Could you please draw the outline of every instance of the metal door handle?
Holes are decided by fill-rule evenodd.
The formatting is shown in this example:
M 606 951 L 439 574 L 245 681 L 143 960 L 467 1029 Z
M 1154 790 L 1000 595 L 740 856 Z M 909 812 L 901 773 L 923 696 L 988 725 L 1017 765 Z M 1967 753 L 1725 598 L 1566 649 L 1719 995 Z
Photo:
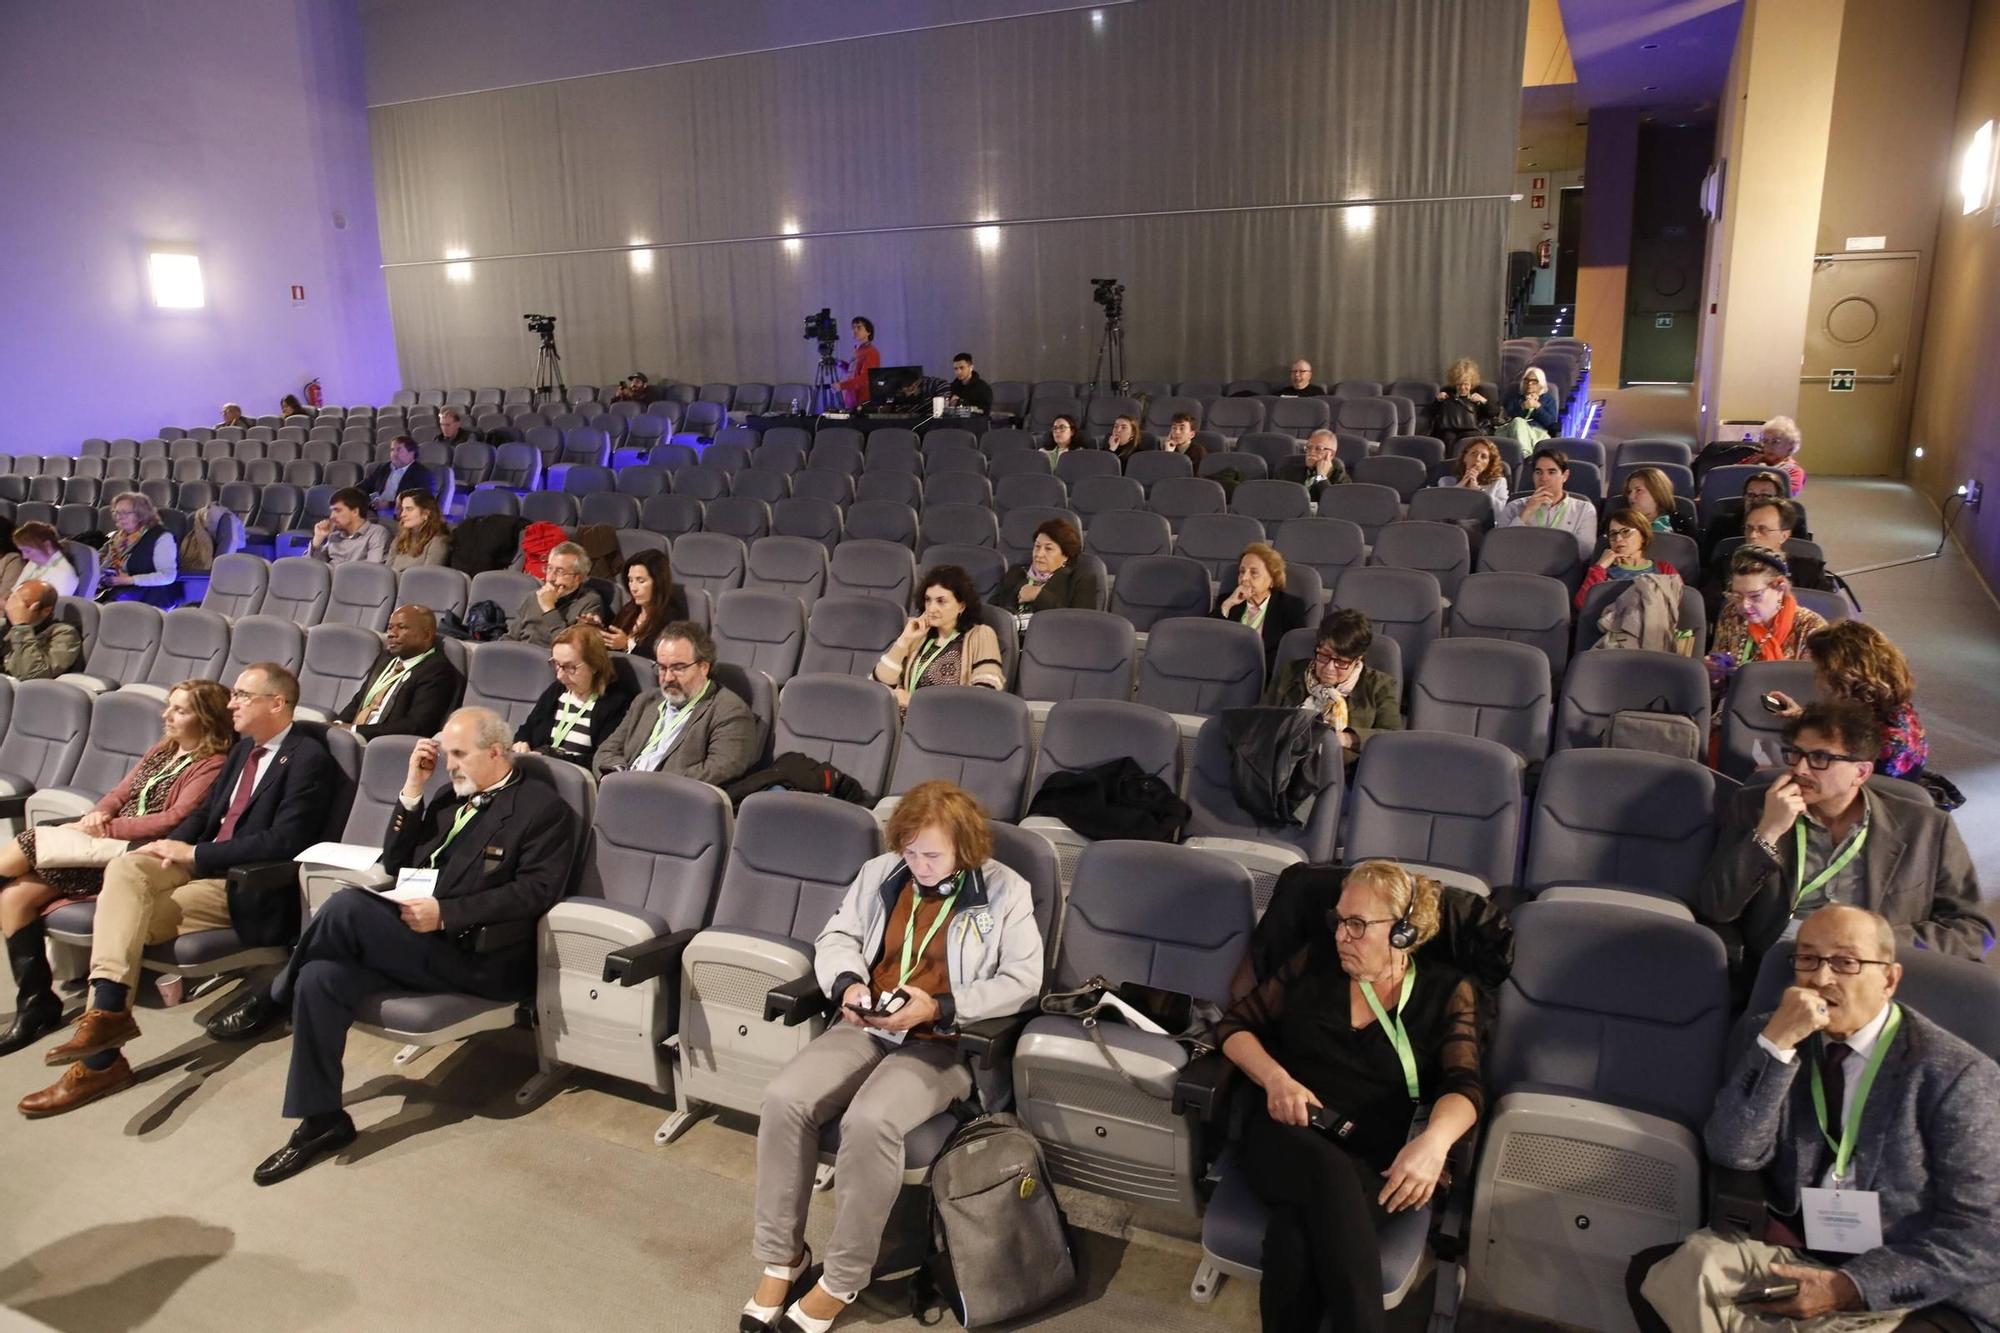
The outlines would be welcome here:
M 1902 366 L 1903 357 L 1900 352 L 1891 357 L 1890 372 L 1892 376 L 1900 374 Z

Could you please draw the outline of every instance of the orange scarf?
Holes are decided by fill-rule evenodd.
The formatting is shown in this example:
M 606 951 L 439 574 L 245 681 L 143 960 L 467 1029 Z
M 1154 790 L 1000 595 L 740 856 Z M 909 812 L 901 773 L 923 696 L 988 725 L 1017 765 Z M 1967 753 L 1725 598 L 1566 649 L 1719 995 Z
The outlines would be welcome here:
M 1793 633 L 1798 606 L 1795 597 L 1788 592 L 1783 598 L 1779 612 L 1768 626 L 1752 623 L 1745 624 L 1756 651 L 1756 659 L 1764 661 L 1784 661 L 1784 646 Z

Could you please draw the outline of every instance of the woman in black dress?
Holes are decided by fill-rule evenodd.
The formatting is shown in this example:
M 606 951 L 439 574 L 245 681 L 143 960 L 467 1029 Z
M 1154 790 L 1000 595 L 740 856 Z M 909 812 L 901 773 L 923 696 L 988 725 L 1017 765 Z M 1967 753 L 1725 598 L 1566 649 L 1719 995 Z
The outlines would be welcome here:
M 1325 928 L 1266 981 L 1233 1004 L 1218 1031 L 1223 1054 L 1263 1090 L 1265 1106 L 1250 1117 L 1237 1159 L 1249 1185 L 1271 1210 L 1265 1238 L 1260 1303 L 1264 1330 L 1318 1329 L 1330 1313 L 1337 1330 L 1385 1330 L 1377 1227 L 1387 1214 L 1428 1205 L 1442 1178 L 1449 1150 L 1476 1122 L 1484 1107 L 1474 983 L 1430 959 L 1418 968 L 1412 954 L 1439 929 L 1440 884 L 1385 860 L 1370 860 L 1351 870 Z M 1310 1123 L 1315 1111 L 1331 1108 L 1354 1128 L 1339 1141 Z

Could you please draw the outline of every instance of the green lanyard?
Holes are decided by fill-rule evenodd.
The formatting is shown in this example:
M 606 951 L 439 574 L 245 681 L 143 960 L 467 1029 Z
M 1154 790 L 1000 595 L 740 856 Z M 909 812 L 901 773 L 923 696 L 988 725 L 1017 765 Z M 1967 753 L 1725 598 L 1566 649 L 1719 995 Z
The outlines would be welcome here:
M 1836 1181 L 1848 1180 L 1852 1157 L 1858 1142 L 1859 1128 L 1867 1097 L 1901 1023 L 1900 1005 L 1891 1003 L 1888 1017 L 1857 1085 L 1845 1099 L 1844 1120 L 1840 1139 L 1836 1142 L 1828 1128 L 1826 1103 L 1819 1060 L 1814 1060 L 1811 1072 L 1811 1091 L 1816 1118 L 1823 1137 L 1835 1153 L 1833 1175 Z
M 572 709 L 566 703 L 561 706 L 561 715 L 554 726 L 549 747 L 552 751 L 560 749 L 568 736 L 583 720 L 590 712 L 595 702 L 595 698 L 584 701 L 582 708 Z
M 428 863 L 431 868 L 435 868 L 446 851 L 453 841 L 479 812 L 480 806 L 474 804 L 473 800 L 468 799 L 455 815 L 451 826 L 444 839 L 430 855 Z
M 1416 968 L 1412 960 L 1404 975 L 1394 1020 L 1385 1011 L 1369 981 L 1361 981 L 1360 986 L 1364 999 L 1374 1014 L 1381 1029 L 1395 1050 L 1403 1069 L 1407 1090 L 1413 1102 L 1420 1100 L 1420 1088 L 1414 1051 L 1401 1017 L 1412 993 Z
M 1538 525 L 1547 528 L 1552 528 L 1558 525 L 1559 518 L 1567 503 L 1567 497 L 1547 507 L 1543 510 L 1544 517 L 1538 520 Z
M 1865 823 L 1833 860 L 1808 883 L 1805 879 L 1804 865 L 1807 847 L 1807 835 L 1804 820 L 1802 816 L 1795 824 L 1795 845 L 1796 851 L 1794 913 L 1805 899 L 1823 887 L 1853 860 L 1867 841 L 1868 828 Z
M 959 872 L 950 895 L 946 896 L 920 945 L 916 945 L 913 953 L 916 917 L 924 896 L 915 890 L 915 883 L 913 879 L 913 899 L 903 942 L 898 985 L 904 987 L 915 969 L 915 965 L 950 916 L 955 900 L 963 885 L 963 872 Z
M 912 669 L 906 681 L 906 689 L 916 689 L 926 670 L 957 636 L 955 631 L 951 636 L 934 640 L 930 646 L 928 652 L 920 648 L 912 659 Z
M 144 784 L 139 793 L 136 814 L 138 818 L 148 815 L 151 795 L 162 783 L 169 782 L 193 763 L 194 755 L 180 757 L 179 761 L 163 769 Z
M 676 735 L 694 708 L 706 698 L 714 684 L 713 680 L 704 684 L 701 691 L 678 710 L 670 710 L 663 694 L 659 713 L 646 744 L 639 753 L 640 757 L 650 752 L 661 742 L 670 721 L 674 724 L 673 730 Z
M 380 673 L 364 697 L 356 716 L 365 716 L 376 702 L 384 695 L 391 686 L 436 651 L 431 649 L 406 662 L 399 658 L 395 660 Z

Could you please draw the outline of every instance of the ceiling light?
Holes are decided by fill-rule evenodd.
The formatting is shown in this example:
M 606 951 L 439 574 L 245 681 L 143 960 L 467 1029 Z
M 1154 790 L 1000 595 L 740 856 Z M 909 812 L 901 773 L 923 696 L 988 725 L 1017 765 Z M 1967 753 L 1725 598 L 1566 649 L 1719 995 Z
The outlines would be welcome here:
M 1962 158 L 1959 184 L 1963 201 L 1963 214 L 1973 214 L 1984 208 L 1991 200 L 1994 171 L 1995 141 L 1995 122 L 1989 119 L 1976 130 Z
M 148 257 L 149 276 L 155 307 L 167 309 L 198 309 L 205 307 L 205 289 L 198 256 L 189 253 L 151 252 Z

